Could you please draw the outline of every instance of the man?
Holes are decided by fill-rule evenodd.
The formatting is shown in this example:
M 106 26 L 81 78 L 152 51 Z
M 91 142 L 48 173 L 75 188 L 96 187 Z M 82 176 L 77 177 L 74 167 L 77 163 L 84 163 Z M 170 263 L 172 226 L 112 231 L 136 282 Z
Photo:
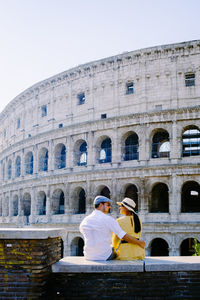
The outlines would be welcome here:
M 111 240 L 113 231 L 119 238 L 124 240 L 130 243 L 136 244 L 143 248 L 145 247 L 145 241 L 138 240 L 131 236 L 127 234 L 121 228 L 117 222 L 113 217 L 107 215 L 110 210 L 111 204 L 111 200 L 103 196 L 97 196 L 94 200 L 93 205 L 94 203 L 94 211 L 82 221 L 79 227 L 80 231 L 83 235 L 85 243 L 84 250 L 84 255 L 86 259 L 91 260 L 108 260 L 113 259 L 117 256 L 111 246 Z

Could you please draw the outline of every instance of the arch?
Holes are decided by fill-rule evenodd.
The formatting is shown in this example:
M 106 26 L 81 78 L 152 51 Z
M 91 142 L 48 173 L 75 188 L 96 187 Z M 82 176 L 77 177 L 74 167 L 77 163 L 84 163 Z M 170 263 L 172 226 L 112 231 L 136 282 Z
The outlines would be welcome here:
M 183 184 L 181 192 L 181 212 L 185 213 L 186 212 L 200 212 L 200 184 L 194 181 L 188 181 Z
M 182 157 L 187 157 L 200 155 L 200 130 L 195 126 L 188 126 L 184 131 L 182 135 Z
M 162 213 L 169 212 L 169 193 L 168 186 L 164 183 L 156 183 L 153 187 L 151 192 L 150 197 L 149 211 L 153 213 Z
M 64 144 L 60 143 L 61 144 L 56 145 L 55 150 L 55 157 L 54 155 L 55 161 L 55 168 L 57 169 L 61 169 L 66 167 L 66 148 Z
M 100 145 L 99 156 L 99 163 L 107 163 L 112 161 L 112 143 L 110 138 L 108 137 L 106 138 L 102 141 Z
M 18 155 L 15 161 L 15 177 L 20 177 L 21 175 L 21 157 L 19 156 Z
M 153 136 L 152 141 L 152 153 L 151 157 L 154 158 L 158 158 L 169 157 L 170 155 L 170 147 L 169 138 L 169 134 L 166 130 L 162 129 L 158 129 Z
M 57 189 L 53 192 L 52 197 L 52 213 L 55 214 L 63 214 L 66 212 L 64 211 L 65 201 L 64 193 L 61 189 Z
M 75 214 L 84 214 L 86 211 L 86 196 L 85 189 L 83 187 L 79 186 L 74 189 L 72 197 L 72 210 L 74 213 Z
M 78 209 L 78 213 L 83 214 L 86 212 L 86 199 L 85 190 L 83 189 L 81 189 L 79 193 L 79 202 Z
M 25 159 L 25 173 L 28 174 L 33 174 L 33 153 L 30 151 L 26 154 Z
M 124 146 L 122 148 L 122 156 L 124 161 L 135 160 L 137 160 L 139 157 L 138 152 L 139 146 L 139 142 L 138 135 L 135 133 L 131 132 L 126 138 L 124 142 Z
M 41 171 L 46 171 L 47 173 L 48 169 L 48 149 L 46 148 L 42 148 L 41 150 L 40 148 L 39 155 L 39 163 L 38 170 Z
M 8 180 L 11 179 L 12 173 L 12 163 L 11 159 L 9 159 L 7 168 L 7 172 Z
M 188 239 L 184 239 L 181 244 L 180 247 L 180 256 L 192 256 L 195 252 L 194 247 L 193 249 L 194 242 L 194 238 L 186 238 Z
M 29 193 L 25 193 L 23 196 L 22 201 L 22 208 L 24 216 L 28 216 L 26 217 L 30 216 L 31 212 L 31 195 Z
M 83 256 L 84 240 L 80 237 L 76 237 L 72 240 L 71 245 L 71 256 Z
M 14 195 L 13 200 L 13 207 L 12 212 L 13 210 L 13 216 L 17 216 L 18 214 L 18 206 L 19 204 L 18 195 Z
M 76 142 L 74 149 L 74 157 L 75 163 L 76 165 L 81 166 L 87 165 L 87 144 L 85 140 L 80 140 Z
M 46 215 L 46 193 L 44 191 L 40 191 L 37 196 L 37 214 L 42 215 Z
M 106 197 L 110 199 L 110 197 L 111 197 L 109 188 L 106 186 L 105 186 L 101 188 L 99 192 L 99 195 L 101 195 Z
M 160 238 L 156 238 L 152 240 L 150 247 L 150 256 L 169 256 L 169 248 L 168 244 L 164 239 Z
M 125 190 L 124 197 L 127 197 L 133 199 L 136 204 L 135 210 L 137 213 L 138 209 L 138 191 L 137 187 L 133 184 L 129 184 L 126 188 Z

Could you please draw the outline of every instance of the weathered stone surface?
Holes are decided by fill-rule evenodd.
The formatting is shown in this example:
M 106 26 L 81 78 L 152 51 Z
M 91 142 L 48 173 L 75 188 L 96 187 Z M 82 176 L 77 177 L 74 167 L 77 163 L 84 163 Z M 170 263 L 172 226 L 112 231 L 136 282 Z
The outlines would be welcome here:
M 86 258 L 82 257 L 74 257 L 70 256 L 72 257 L 65 257 L 58 262 L 52 265 L 52 271 L 55 273 L 100 273 L 125 272 L 143 272 L 144 270 L 144 265 L 143 261 L 138 260 L 132 261 L 121 261 L 117 260 L 107 261 L 89 261 L 84 259 Z
M 144 268 L 145 272 L 155 272 L 176 271 L 200 271 L 200 256 L 174 256 L 170 257 L 149 257 L 145 258 L 144 263 Z

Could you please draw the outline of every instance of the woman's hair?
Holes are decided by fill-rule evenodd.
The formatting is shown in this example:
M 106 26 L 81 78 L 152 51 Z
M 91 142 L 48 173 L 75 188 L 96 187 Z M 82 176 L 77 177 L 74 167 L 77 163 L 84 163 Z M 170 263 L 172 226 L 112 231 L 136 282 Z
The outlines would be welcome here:
M 134 212 L 132 212 L 133 217 L 134 219 L 135 229 L 135 233 L 139 233 L 141 230 L 141 225 L 138 215 Z

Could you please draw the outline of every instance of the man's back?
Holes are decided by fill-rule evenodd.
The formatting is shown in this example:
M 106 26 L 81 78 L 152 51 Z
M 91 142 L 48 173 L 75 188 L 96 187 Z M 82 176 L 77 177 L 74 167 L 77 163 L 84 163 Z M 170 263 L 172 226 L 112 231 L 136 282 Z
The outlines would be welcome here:
M 106 260 L 110 256 L 112 252 L 111 241 L 112 236 L 112 232 L 115 232 L 121 239 L 125 233 L 111 216 L 106 215 L 106 214 L 99 210 L 95 209 L 92 213 L 83 220 L 80 225 L 80 232 L 83 234 L 85 243 L 84 250 L 84 255 L 86 259 L 91 260 Z

